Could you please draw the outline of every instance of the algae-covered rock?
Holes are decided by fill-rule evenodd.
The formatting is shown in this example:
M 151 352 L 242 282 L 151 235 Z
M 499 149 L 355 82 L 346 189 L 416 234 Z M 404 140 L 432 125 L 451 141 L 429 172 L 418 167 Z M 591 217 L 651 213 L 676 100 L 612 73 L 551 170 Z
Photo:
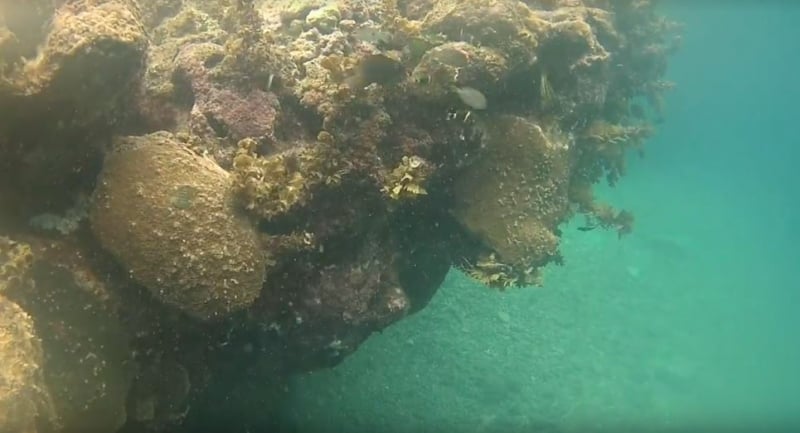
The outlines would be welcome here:
M 135 2 L 126 0 L 85 1 L 66 2 L 40 1 L 23 2 L 13 1 L 2 2 L 6 19 L 15 19 L 7 24 L 19 46 L 8 52 L 6 44 L 0 43 L 0 59 L 10 56 L 13 62 L 0 69 L 0 171 L 0 204 L 22 221 L 38 213 L 63 211 L 75 197 L 75 191 L 84 188 L 101 158 L 99 137 L 104 137 L 127 108 L 126 99 L 132 95 L 138 79 L 145 70 L 145 54 L 148 44 L 145 31 L 139 20 Z
M 306 22 L 309 26 L 317 29 L 322 33 L 329 33 L 333 31 L 341 19 L 341 13 L 338 7 L 332 3 L 321 8 L 310 11 L 306 17 Z
M 174 60 L 177 65 L 176 76 L 190 87 L 194 102 L 190 115 L 190 128 L 193 134 L 203 137 L 228 137 L 236 141 L 250 137 L 258 139 L 272 138 L 275 120 L 279 107 L 278 101 L 274 94 L 258 89 L 251 89 L 245 93 L 232 86 L 223 86 L 214 82 L 213 75 L 220 72 L 210 66 L 225 56 L 225 47 L 210 43 L 202 44 L 191 44 L 183 48 Z
M 140 93 L 136 101 L 138 112 L 145 129 L 149 131 L 166 130 L 174 131 L 186 121 L 187 115 L 180 110 L 185 105 L 190 105 L 188 96 L 181 94 L 180 89 L 176 89 L 176 82 L 173 78 L 177 65 L 175 60 L 177 55 L 186 45 L 207 42 L 222 43 L 227 35 L 220 27 L 219 23 L 203 12 L 189 7 L 183 7 L 173 16 L 160 16 L 159 25 L 150 31 L 151 41 L 147 54 L 147 68 L 143 78 Z M 158 0 L 152 1 L 159 4 L 149 8 L 151 2 L 144 4 L 143 8 L 150 11 L 166 5 Z
M 555 232 L 558 224 L 570 213 L 568 195 L 571 170 L 571 162 L 568 139 L 553 132 L 549 134 L 536 122 L 515 116 L 501 115 L 487 119 L 485 129 L 485 151 L 480 160 L 471 165 L 457 180 L 455 186 L 456 205 L 453 214 L 467 229 L 495 253 L 495 257 L 484 257 L 471 268 L 485 275 L 479 279 L 492 285 L 511 285 L 536 283 L 537 269 L 558 256 L 558 238 Z
M 436 2 L 423 21 L 423 27 L 427 32 L 444 34 L 451 40 L 461 40 L 472 41 L 486 47 L 490 47 L 505 53 L 514 64 L 521 65 L 534 61 L 540 40 L 547 28 L 546 22 L 533 15 L 532 11 L 523 2 L 508 0 L 445 0 Z
M 22 382 L 0 381 L 0 409 L 10 408 L 0 430 L 31 431 L 30 417 L 59 418 L 65 432 L 136 432 L 209 430 L 208 418 L 225 419 L 221 430 L 273 430 L 257 423 L 275 413 L 287 375 L 338 363 L 373 333 L 425 307 L 453 264 L 492 288 L 537 283 L 541 267 L 560 260 L 558 227 L 576 211 L 587 215 L 587 226 L 630 232 L 633 215 L 594 201 L 591 186 L 605 177 L 611 184 L 624 174 L 626 152 L 647 137 L 647 114 L 658 109 L 669 45 L 665 37 L 671 25 L 657 15 L 651 1 L 561 0 L 255 0 L 0 0 L 0 232 L 23 242 L 0 241 L 0 321 L 11 316 L 42 338 L 39 346 L 16 330 L 3 333 L 30 345 L 0 353 L 2 366 L 25 359 Z M 93 190 L 88 222 L 62 232 L 42 233 L 40 215 L 58 215 Z M 26 390 L 46 389 L 54 404 L 30 400 Z M 6 299 L 18 309 L 3 317 Z
M 56 240 L 45 242 L 31 237 L 30 241 L 34 259 L 27 275 L 31 283 L 28 287 L 10 288 L 5 295 L 32 316 L 36 334 L 41 337 L 44 379 L 53 401 L 53 406 L 64 431 L 116 432 L 126 421 L 126 396 L 130 387 L 133 366 L 129 339 L 119 313 L 120 300 L 105 279 L 107 275 L 92 268 L 93 263 L 86 258 L 88 252 L 71 242 Z
M 109 96 L 125 88 L 124 81 L 141 72 L 147 41 L 144 28 L 140 21 L 136 4 L 130 0 L 91 1 L 83 0 L 68 3 L 55 14 L 47 37 L 37 57 L 25 65 L 19 78 L 18 88 L 25 94 L 35 94 L 59 85 L 64 97 L 80 97 L 89 100 L 90 92 L 99 92 L 96 97 Z M 86 80 L 91 71 L 98 71 L 100 67 L 108 68 L 105 74 L 94 74 L 93 79 Z M 74 86 L 82 81 L 84 85 Z
M 340 250 L 336 262 L 321 267 L 311 274 L 283 273 L 282 283 L 286 289 L 258 301 L 263 310 L 277 309 L 283 313 L 269 316 L 281 318 L 274 324 L 290 337 L 286 354 L 292 361 L 293 367 L 305 370 L 334 365 L 351 353 L 371 334 L 404 317 L 411 309 L 411 302 L 398 277 L 398 268 L 395 257 L 382 247 L 391 240 L 378 238 L 375 233 L 369 233 L 361 240 L 351 242 L 346 250 Z
M 264 279 L 266 258 L 258 247 L 256 233 L 246 220 L 235 213 L 229 193 L 230 176 L 211 160 L 192 153 L 167 134 L 160 134 L 120 139 L 115 150 L 107 157 L 93 197 L 94 201 L 90 214 L 92 229 L 99 240 L 130 272 L 131 277 L 148 288 L 154 297 L 200 319 L 222 318 L 251 304 L 258 295 Z
M 55 426 L 56 418 L 50 394 L 43 377 L 44 360 L 41 342 L 34 328 L 31 316 L 18 305 L 6 297 L 8 293 L 17 290 L 27 291 L 33 287 L 33 282 L 28 275 L 34 256 L 29 245 L 0 236 L 0 432 L 37 432 L 37 424 Z
M 418 84 L 414 89 L 418 95 L 428 100 L 442 100 L 453 93 L 453 87 L 459 87 L 468 86 L 480 89 L 496 89 L 508 72 L 507 59 L 501 54 L 492 49 L 477 47 L 465 42 L 448 42 L 428 50 L 413 71 L 411 77 L 414 82 Z
M 45 383 L 43 374 L 44 358 L 41 341 L 35 330 L 32 317 L 18 305 L 5 296 L 10 292 L 30 289 L 33 283 L 27 274 L 33 261 L 33 255 L 29 245 L 13 241 L 4 237 L 0 237 L 0 431 L 34 433 L 38 432 L 38 426 L 53 428 L 58 424 L 50 393 Z
M 52 428 L 57 424 L 52 400 L 43 379 L 42 368 L 44 363 L 41 343 L 34 330 L 32 318 L 17 305 L 0 294 L 0 367 L 0 430 L 4 432 L 35 433 L 41 431 L 38 427 Z
M 17 288 L 24 288 L 29 284 L 26 275 L 34 259 L 30 246 L 24 243 L 17 242 L 7 238 L 0 236 L 0 293 Z

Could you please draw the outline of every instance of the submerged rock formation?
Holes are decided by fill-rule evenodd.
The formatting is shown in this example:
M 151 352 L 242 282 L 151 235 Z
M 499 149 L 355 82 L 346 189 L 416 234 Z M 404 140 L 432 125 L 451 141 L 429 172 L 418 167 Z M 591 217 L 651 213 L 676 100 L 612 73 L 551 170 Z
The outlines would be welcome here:
M 269 425 L 288 375 L 337 364 L 374 332 L 425 307 L 452 266 L 487 285 L 501 289 L 542 283 L 541 270 L 550 263 L 561 264 L 559 224 L 582 213 L 591 225 L 629 233 L 633 215 L 594 200 L 591 187 L 602 179 L 613 184 L 624 175 L 627 151 L 640 149 L 659 117 L 667 55 L 676 48 L 675 29 L 648 0 L 384 0 L 269 0 L 100 0 L 30 1 L 0 0 L 0 362 L 0 431 L 191 431 L 219 420 L 227 431 Z

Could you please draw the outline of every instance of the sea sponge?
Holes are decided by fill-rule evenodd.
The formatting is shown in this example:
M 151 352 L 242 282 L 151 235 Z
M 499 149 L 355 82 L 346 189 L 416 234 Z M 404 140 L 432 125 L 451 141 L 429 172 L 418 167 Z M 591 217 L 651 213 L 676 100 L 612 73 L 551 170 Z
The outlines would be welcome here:
M 147 287 L 154 297 L 200 319 L 221 318 L 250 305 L 259 294 L 265 275 L 266 257 L 259 247 L 256 232 L 249 222 L 234 211 L 230 189 L 231 177 L 212 160 L 200 156 L 183 147 L 169 134 L 161 132 L 140 137 L 121 138 L 116 147 L 107 157 L 94 194 L 90 214 L 92 230 L 103 246 L 112 253 L 136 281 Z

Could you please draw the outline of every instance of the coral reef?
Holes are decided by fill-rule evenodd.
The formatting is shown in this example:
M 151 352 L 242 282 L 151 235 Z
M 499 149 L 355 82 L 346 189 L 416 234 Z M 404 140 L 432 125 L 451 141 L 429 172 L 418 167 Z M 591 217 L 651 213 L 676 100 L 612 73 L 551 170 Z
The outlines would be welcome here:
M 0 327 L 0 431 L 191 431 L 224 419 L 223 430 L 269 427 L 287 376 L 337 364 L 373 333 L 425 307 L 452 266 L 495 289 L 542 284 L 542 269 L 560 263 L 560 225 L 580 213 L 588 226 L 615 230 L 621 236 L 633 230 L 633 213 L 596 201 L 591 188 L 602 180 L 614 185 L 625 174 L 627 153 L 641 151 L 660 115 L 667 57 L 677 48 L 676 25 L 659 16 L 649 0 L 382 0 L 276 0 L 272 1 L 202 0 L 0 0 Z

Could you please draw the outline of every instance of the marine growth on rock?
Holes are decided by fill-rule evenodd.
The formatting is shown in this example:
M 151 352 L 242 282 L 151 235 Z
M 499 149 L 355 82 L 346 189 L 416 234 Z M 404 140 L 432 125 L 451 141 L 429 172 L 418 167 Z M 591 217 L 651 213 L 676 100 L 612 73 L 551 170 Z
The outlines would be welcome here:
M 633 230 L 634 213 L 596 201 L 591 189 L 599 182 L 616 183 L 624 178 L 627 154 L 641 150 L 653 129 L 649 119 L 660 117 L 667 59 L 677 46 L 676 25 L 658 14 L 653 1 L 552 0 L 548 1 L 486 0 L 265 0 L 261 1 L 199 0 L 0 0 L 0 361 L 0 431 L 52 432 L 189 431 L 214 411 L 247 426 L 270 426 L 288 376 L 339 363 L 372 334 L 424 307 L 454 267 L 489 287 L 503 289 L 541 284 L 544 267 L 562 263 L 560 225 L 579 213 L 594 227 L 615 230 L 621 237 Z

